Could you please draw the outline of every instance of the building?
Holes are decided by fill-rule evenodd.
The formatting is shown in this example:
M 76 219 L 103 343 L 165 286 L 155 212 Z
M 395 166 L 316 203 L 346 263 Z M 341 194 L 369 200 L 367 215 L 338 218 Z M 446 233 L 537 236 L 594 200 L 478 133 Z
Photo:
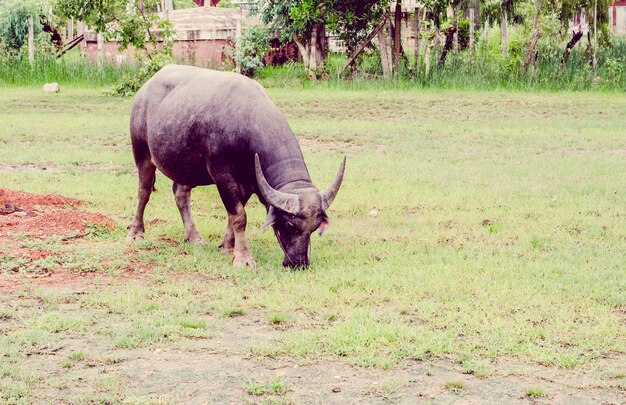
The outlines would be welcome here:
M 229 57 L 229 49 L 234 49 L 238 30 L 238 23 L 241 22 L 241 29 L 256 23 L 255 18 L 242 15 L 241 9 L 236 8 L 197 7 L 186 9 L 165 11 L 165 17 L 171 22 L 176 33 L 176 39 L 173 44 L 174 60 L 202 67 L 217 68 L 222 66 Z M 104 41 L 102 45 L 103 57 L 106 61 L 121 64 L 135 61 L 135 52 L 131 49 L 120 52 L 116 41 Z M 95 61 L 98 57 L 98 33 L 88 30 L 84 34 L 83 49 L 89 58 Z
M 615 1 L 609 8 L 609 29 L 615 34 L 622 35 L 626 34 L 626 1 Z

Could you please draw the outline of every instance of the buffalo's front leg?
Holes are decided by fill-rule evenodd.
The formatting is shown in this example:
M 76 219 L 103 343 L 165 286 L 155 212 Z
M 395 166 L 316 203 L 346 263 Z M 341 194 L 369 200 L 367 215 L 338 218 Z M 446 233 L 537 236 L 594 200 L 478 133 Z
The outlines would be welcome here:
M 190 203 L 190 196 L 192 187 L 174 183 L 173 186 L 173 191 L 178 209 L 180 213 L 184 227 L 184 241 L 197 244 L 204 244 L 205 242 L 197 230 L 191 214 Z
M 216 184 L 221 198 L 227 211 L 228 217 L 228 226 L 224 240 L 228 244 L 234 238 L 233 255 L 233 266 L 239 266 L 243 265 L 252 266 L 257 266 L 249 250 L 245 234 L 247 220 L 244 205 L 247 200 L 242 194 L 236 181 L 228 176 L 221 178 L 216 178 Z M 232 230 L 232 239 L 230 233 Z M 227 245 L 222 247 L 229 247 Z
M 234 250 L 235 244 L 235 235 L 229 221 L 228 225 L 227 225 L 223 240 L 219 246 L 222 250 L 222 254 L 232 254 Z
M 246 214 L 243 205 L 240 205 L 236 208 L 234 213 L 229 212 L 228 215 L 229 224 L 233 230 L 234 236 L 233 261 L 233 266 L 239 266 L 243 265 L 252 266 L 257 266 L 249 250 L 245 234 L 246 222 Z
M 138 194 L 138 203 L 135 215 L 131 223 L 127 228 L 129 232 L 126 240 L 129 241 L 143 239 L 144 231 L 144 222 L 143 220 L 145 208 L 149 200 L 151 194 L 154 188 L 156 167 L 151 161 L 149 155 L 142 159 L 136 162 L 138 170 L 139 181 Z

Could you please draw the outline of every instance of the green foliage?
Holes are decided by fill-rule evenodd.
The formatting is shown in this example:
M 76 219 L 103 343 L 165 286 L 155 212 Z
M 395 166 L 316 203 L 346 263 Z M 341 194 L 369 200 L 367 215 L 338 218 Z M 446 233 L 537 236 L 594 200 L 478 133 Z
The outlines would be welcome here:
M 121 80 L 109 89 L 104 92 L 104 95 L 128 97 L 134 95 L 141 87 L 149 79 L 165 65 L 171 62 L 171 58 L 165 54 L 157 54 L 135 73 L 124 76 Z
M 337 78 L 338 67 L 344 63 L 345 55 L 331 55 L 326 65 L 332 78 L 327 81 L 319 81 L 315 84 L 306 78 L 306 70 L 303 65 L 294 63 L 279 67 L 269 67 L 255 77 L 266 87 L 297 87 L 317 85 L 324 87 L 362 89 L 386 88 L 393 89 L 401 88 L 410 89 L 419 88 L 448 89 L 511 89 L 534 90 L 595 90 L 626 91 L 626 41 L 617 38 L 610 48 L 599 49 L 596 73 L 589 68 L 587 55 L 583 49 L 574 48 L 566 66 L 561 63 L 563 48 L 561 44 L 554 45 L 552 41 L 539 44 L 537 65 L 526 74 L 521 72 L 521 65 L 527 51 L 528 42 L 513 32 L 509 43 L 510 51 L 509 57 L 504 57 L 500 54 L 499 43 L 492 40 L 488 43 L 481 41 L 477 44 L 473 63 L 469 62 L 469 51 L 461 51 L 458 55 L 450 54 L 448 63 L 442 68 L 438 68 L 431 59 L 431 69 L 427 75 L 423 61 L 419 70 L 403 68 L 395 78 L 383 79 L 379 56 L 376 51 L 365 52 L 359 60 L 357 68 L 348 80 Z
M 14 54 L 27 44 L 28 36 L 28 16 L 33 15 L 35 41 L 38 43 L 49 42 L 49 35 L 43 32 L 43 28 L 40 22 L 40 17 L 44 17 L 48 19 L 52 19 L 52 12 L 46 0 L 10 0 L 0 6 L 0 50 Z
M 85 2 L 81 0 L 57 0 L 56 8 L 61 15 L 75 18 L 86 23 L 98 32 L 104 32 L 107 39 L 117 40 L 121 52 L 131 46 L 137 50 L 137 56 L 148 60 L 145 66 L 133 77 L 128 76 L 110 90 L 107 94 L 124 96 L 132 94 L 159 69 L 173 59 L 172 43 L 175 33 L 170 22 L 159 17 L 156 13 L 160 0 L 114 0 L 99 2 Z
M 233 0 L 221 0 L 217 5 L 218 8 L 238 8 L 240 7 L 238 3 L 233 2 Z
M 382 16 L 389 4 L 389 0 L 361 0 L 357 1 L 339 0 L 328 1 L 314 0 L 292 0 L 288 1 L 272 0 L 257 0 L 257 11 L 260 15 L 264 23 L 271 25 L 272 30 L 277 30 L 284 41 L 296 38 L 305 44 L 309 43 L 314 25 L 319 24 L 325 25 L 344 42 L 349 51 L 355 48 L 365 37 L 371 28 L 379 23 Z
M 193 8 L 197 7 L 197 4 L 192 0 L 173 0 L 173 7 L 175 10 Z
M 163 53 L 171 55 L 171 44 L 168 48 L 168 44 L 173 38 L 174 34 L 169 21 L 160 18 L 156 13 L 157 8 L 160 3 L 160 0 L 114 0 L 99 2 L 85 2 L 81 0 L 57 0 L 56 9 L 62 16 L 75 18 L 86 23 L 98 32 L 105 32 L 105 38 L 118 41 L 120 50 L 124 50 L 131 45 L 138 50 L 145 52 L 146 56 L 151 60 L 156 53 Z M 165 46 L 164 50 L 157 48 L 161 40 Z
M 384 13 L 389 8 L 390 0 L 362 0 L 358 1 L 344 0 L 334 0 L 329 14 L 327 20 L 329 30 L 336 34 L 339 39 L 343 41 L 349 53 L 353 51 L 365 38 L 371 29 L 379 24 Z
M 260 25 L 256 25 L 248 28 L 242 33 L 240 48 L 235 51 L 235 60 L 240 64 L 242 73 L 248 76 L 252 76 L 256 72 L 262 72 L 264 65 L 264 58 L 270 48 L 269 44 L 270 38 L 270 34 L 269 29 Z

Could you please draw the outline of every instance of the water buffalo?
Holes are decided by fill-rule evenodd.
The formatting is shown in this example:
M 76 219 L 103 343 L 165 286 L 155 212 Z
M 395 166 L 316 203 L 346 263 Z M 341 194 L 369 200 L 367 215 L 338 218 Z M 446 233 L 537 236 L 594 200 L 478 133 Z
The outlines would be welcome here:
M 264 227 L 272 226 L 284 254 L 283 267 L 304 267 L 309 265 L 308 253 L 311 234 L 319 228 L 321 234 L 328 226 L 327 210 L 340 188 L 345 168 L 345 157 L 332 184 L 325 191 L 319 191 L 312 182 L 299 145 L 285 118 L 258 83 L 241 75 L 186 66 L 168 65 L 155 74 L 138 92 L 132 105 L 130 128 L 133 152 L 139 175 L 138 204 L 134 219 L 128 227 L 128 240 L 143 239 L 144 228 L 143 215 L 155 182 L 156 168 L 173 181 L 173 192 L 183 222 L 185 240 L 194 243 L 204 243 L 194 224 L 190 209 L 190 193 L 195 186 L 215 184 L 227 212 L 228 224 L 220 247 L 224 253 L 233 254 L 233 265 L 255 265 L 245 237 L 246 220 L 245 205 L 254 192 L 267 209 L 267 217 Z

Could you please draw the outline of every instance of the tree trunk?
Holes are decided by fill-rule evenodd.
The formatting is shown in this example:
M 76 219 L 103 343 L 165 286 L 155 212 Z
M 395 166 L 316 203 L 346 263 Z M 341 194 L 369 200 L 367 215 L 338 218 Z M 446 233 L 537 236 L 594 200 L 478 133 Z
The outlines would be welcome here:
M 530 45 L 528 49 L 527 55 L 522 67 L 522 72 L 525 73 L 529 64 L 531 61 L 534 54 L 534 51 L 537 44 L 541 36 L 541 32 L 537 29 L 533 37 Z
M 425 58 L 424 62 L 425 68 L 425 77 L 428 77 L 430 70 L 431 49 L 433 46 L 433 44 L 432 43 L 427 45 L 425 53 Z
M 349 55 L 346 61 L 339 71 L 337 76 L 341 76 L 347 67 L 352 65 L 358 56 L 363 52 L 365 48 L 372 40 L 378 34 L 379 43 L 384 43 L 384 37 L 381 37 L 380 34 L 383 29 L 386 22 L 386 18 L 383 18 L 379 25 L 374 28 L 368 35 L 365 39 L 354 51 L 351 55 Z M 382 62 L 382 49 L 385 48 L 381 48 L 381 64 Z M 383 70 L 388 65 L 383 64 Z
M 393 44 L 394 32 L 390 16 L 387 20 L 386 26 L 385 47 L 387 48 L 389 68 L 392 76 L 395 72 L 393 68 Z
M 480 29 L 480 6 L 481 0 L 470 0 L 469 2 L 469 6 L 470 10 L 473 10 L 475 18 L 474 21 L 474 31 L 479 31 Z
M 490 23 L 488 16 L 485 21 L 484 32 L 485 30 L 485 42 L 488 46 L 489 41 L 489 37 Z
M 326 35 L 325 24 L 320 23 L 317 30 L 318 60 L 318 64 L 320 67 L 324 65 L 328 55 L 327 50 Z
M 434 19 L 435 26 L 434 41 L 434 56 L 436 59 L 439 54 L 440 50 L 440 16 L 437 14 Z
M 385 14 L 383 26 L 377 33 L 382 67 L 384 77 L 390 77 L 392 74 L 392 68 L 389 56 L 387 42 L 388 18 Z
M 539 19 L 541 8 L 541 0 L 536 0 L 536 10 L 533 22 L 534 35 L 529 46 L 526 58 L 522 66 L 522 72 L 525 73 L 530 62 L 531 62 L 533 55 L 535 51 L 535 48 L 541 36 L 541 31 L 540 33 L 538 22 L 539 24 Z
M 34 62 L 34 20 L 32 15 L 28 15 L 28 47 L 29 63 L 32 65 Z
M 309 64 L 309 47 L 302 42 L 299 36 L 295 35 L 294 35 L 293 39 L 297 46 L 301 55 L 303 63 L 307 68 Z
M 474 57 L 474 49 L 475 21 L 475 10 L 474 8 L 470 8 L 469 13 L 469 38 L 470 58 L 470 62 L 473 63 Z
M 395 5 L 394 22 L 394 43 L 393 64 L 393 68 L 394 74 L 397 73 L 400 61 L 401 37 L 401 28 L 402 8 L 402 4 L 401 0 L 397 0 Z
M 454 12 L 453 19 L 453 25 L 454 29 L 453 40 L 453 48 L 455 53 L 458 53 L 459 49 L 458 28 L 458 13 L 457 6 L 455 6 L 457 5 L 453 6 L 453 14 Z
M 573 48 L 579 41 L 582 37 L 583 35 L 582 28 L 578 31 L 574 32 L 572 38 L 568 43 L 562 57 L 562 64 L 566 64 L 569 58 L 570 54 L 570 53 Z
M 588 31 L 587 37 L 588 41 L 588 46 L 587 50 L 589 55 L 589 64 L 592 69 L 596 68 L 595 67 L 594 52 L 593 45 L 591 39 L 591 31 Z
M 318 67 L 318 58 L 319 54 L 317 41 L 318 37 L 318 33 L 317 32 L 318 28 L 318 24 L 314 24 L 312 28 L 310 42 L 310 47 L 309 64 L 308 68 L 315 71 Z
M 439 67 L 443 67 L 444 66 L 446 57 L 448 52 L 453 46 L 453 41 L 454 35 L 456 32 L 456 30 L 453 25 L 453 27 L 449 28 L 447 32 L 446 33 L 446 41 L 438 63 Z
M 504 4 L 501 4 L 501 51 L 503 56 L 508 56 L 508 26 L 507 28 L 508 21 L 506 9 L 504 8 Z
M 421 63 L 420 44 L 420 18 L 419 16 L 420 12 L 420 8 L 416 6 L 415 11 L 414 19 L 415 29 L 415 48 L 414 57 L 416 69 L 416 73 L 419 73 Z
M 592 67 L 595 73 L 596 67 L 596 54 L 598 46 L 597 37 L 597 6 L 598 1 L 596 0 L 594 2 L 594 42 L 592 63 Z

